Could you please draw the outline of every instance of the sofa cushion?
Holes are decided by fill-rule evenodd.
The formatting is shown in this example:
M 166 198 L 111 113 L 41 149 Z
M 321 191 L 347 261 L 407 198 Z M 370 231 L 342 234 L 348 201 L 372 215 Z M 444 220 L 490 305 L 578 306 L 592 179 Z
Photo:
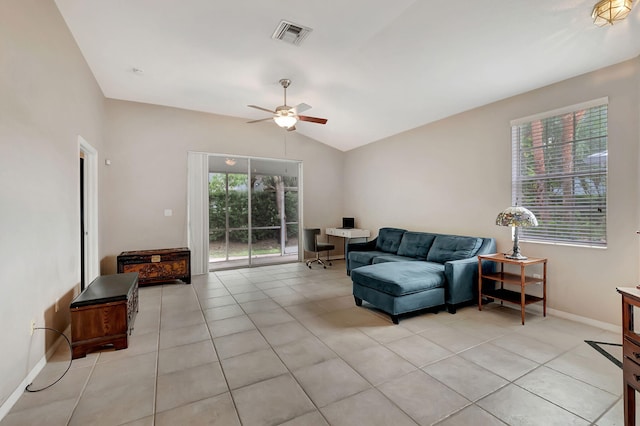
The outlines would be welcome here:
M 419 259 L 410 257 L 396 255 L 384 253 L 382 255 L 374 257 L 372 261 L 372 264 L 383 263 L 388 262 L 419 261 Z
M 397 252 L 397 256 L 403 256 L 410 257 L 422 260 L 426 259 L 430 248 L 435 238 L 435 235 L 421 232 L 410 232 L 408 231 L 403 234 L 401 242 Z
M 388 262 L 365 266 L 353 270 L 351 276 L 354 283 L 362 286 L 371 288 L 393 296 L 401 296 L 420 292 L 436 288 L 444 287 L 445 280 L 444 271 L 444 265 L 440 264 L 421 261 L 410 261 L 406 262 Z
M 387 253 L 391 253 L 396 254 L 401 241 L 403 235 L 406 231 L 402 229 L 394 228 L 380 228 L 378 236 L 376 242 L 376 250 L 381 251 Z
M 473 257 L 481 246 L 483 242 L 481 238 L 461 236 L 443 235 L 437 235 L 427 255 L 427 260 L 433 262 L 444 263 L 448 261 L 458 260 Z
M 355 262 L 368 265 L 372 263 L 372 262 L 375 257 L 385 255 L 386 253 L 376 250 L 371 251 L 354 251 L 349 253 L 349 259 L 351 262 Z

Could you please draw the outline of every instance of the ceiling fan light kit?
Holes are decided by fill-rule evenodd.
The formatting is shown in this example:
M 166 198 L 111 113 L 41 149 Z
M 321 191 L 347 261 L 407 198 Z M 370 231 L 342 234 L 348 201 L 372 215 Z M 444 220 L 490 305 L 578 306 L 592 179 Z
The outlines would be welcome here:
M 272 110 L 254 105 L 248 105 L 249 107 L 272 113 L 274 117 L 250 121 L 247 123 L 253 123 L 260 122 L 272 119 L 278 126 L 290 131 L 296 130 L 295 126 L 298 121 L 304 121 L 322 124 L 326 124 L 327 119 L 300 115 L 297 113 L 311 108 L 309 105 L 302 103 L 294 107 L 287 106 L 286 90 L 291 83 L 291 79 L 281 79 L 279 81 L 284 90 L 284 104 Z
M 630 13 L 633 6 L 633 0 L 602 0 L 595 4 L 592 13 L 592 17 L 596 26 L 603 26 L 608 24 L 612 25 L 617 22 L 624 20 L 628 15 Z

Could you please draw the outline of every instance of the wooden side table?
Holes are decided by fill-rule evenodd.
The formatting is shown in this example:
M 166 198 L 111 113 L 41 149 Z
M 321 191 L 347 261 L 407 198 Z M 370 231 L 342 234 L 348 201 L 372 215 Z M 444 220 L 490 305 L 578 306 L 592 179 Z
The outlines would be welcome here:
M 635 411 L 636 407 L 635 402 L 635 392 L 640 390 L 640 335 L 634 332 L 634 307 L 640 307 L 640 290 L 634 287 L 627 288 L 617 288 L 617 290 L 622 296 L 622 323 L 623 345 L 623 377 L 624 393 L 623 397 L 624 403 L 624 421 L 625 426 L 635 426 Z
M 478 255 L 478 304 L 479 310 L 482 310 L 482 296 L 512 303 L 520 304 L 521 308 L 521 313 L 522 325 L 525 325 L 525 305 L 542 301 L 543 305 L 543 316 L 546 316 L 546 308 L 547 258 L 530 258 L 523 260 L 510 259 L 500 252 L 499 254 L 483 255 Z M 526 275 L 525 268 L 529 265 L 543 264 L 543 273 L 540 278 Z M 543 289 L 543 296 L 539 297 L 528 294 L 526 294 L 525 289 L 527 285 L 542 283 Z M 482 261 L 490 261 L 500 263 L 500 271 L 493 273 L 483 273 L 482 266 Z M 483 279 L 495 281 L 500 283 L 500 288 L 496 289 L 483 289 Z M 504 264 L 511 264 L 520 266 L 520 274 L 504 272 Z M 520 285 L 520 292 L 504 289 L 504 283 L 511 284 Z

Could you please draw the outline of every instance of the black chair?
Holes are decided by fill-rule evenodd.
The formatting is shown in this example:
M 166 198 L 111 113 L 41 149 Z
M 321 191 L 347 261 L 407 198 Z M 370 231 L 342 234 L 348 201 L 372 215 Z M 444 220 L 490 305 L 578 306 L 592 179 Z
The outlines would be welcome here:
M 333 244 L 320 242 L 317 241 L 317 235 L 320 235 L 321 230 L 317 228 L 310 229 L 304 229 L 304 249 L 307 251 L 316 253 L 316 257 L 314 260 L 310 260 L 305 263 L 311 270 L 312 266 L 311 265 L 316 262 L 322 265 L 326 270 L 326 266 L 325 262 L 320 259 L 320 252 L 327 252 L 327 261 L 330 267 L 332 265 L 329 259 L 329 251 L 334 250 L 335 246 Z

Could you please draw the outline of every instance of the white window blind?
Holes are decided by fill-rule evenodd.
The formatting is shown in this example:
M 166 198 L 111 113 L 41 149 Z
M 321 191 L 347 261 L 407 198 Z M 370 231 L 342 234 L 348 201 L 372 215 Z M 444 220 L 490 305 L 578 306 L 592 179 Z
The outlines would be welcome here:
M 529 208 L 536 216 L 540 226 L 520 228 L 520 240 L 606 247 L 607 187 L 607 128 L 608 100 L 605 98 L 539 115 L 512 121 L 512 203 Z

